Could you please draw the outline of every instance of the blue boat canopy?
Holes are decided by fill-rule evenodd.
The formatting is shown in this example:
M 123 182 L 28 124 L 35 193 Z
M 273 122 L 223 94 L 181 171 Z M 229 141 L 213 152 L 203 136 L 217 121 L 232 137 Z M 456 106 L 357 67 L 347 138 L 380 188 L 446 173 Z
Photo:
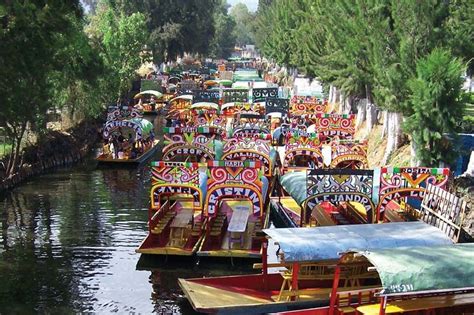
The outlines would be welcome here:
M 357 253 L 365 257 L 376 269 L 381 280 L 383 289 L 379 294 L 383 296 L 396 296 L 410 294 L 419 294 L 448 292 L 466 290 L 474 290 L 474 243 L 432 247 L 418 247 L 387 249 L 375 249 L 368 251 L 357 251 Z
M 379 224 L 340 225 L 334 226 L 307 228 L 292 228 L 264 229 L 263 231 L 276 242 L 277 242 L 283 255 L 284 262 L 310 262 L 326 260 L 339 260 L 340 254 L 352 250 L 369 250 L 387 248 L 422 246 L 434 246 L 451 245 L 452 241 L 440 230 L 423 222 L 415 222 L 403 222 Z

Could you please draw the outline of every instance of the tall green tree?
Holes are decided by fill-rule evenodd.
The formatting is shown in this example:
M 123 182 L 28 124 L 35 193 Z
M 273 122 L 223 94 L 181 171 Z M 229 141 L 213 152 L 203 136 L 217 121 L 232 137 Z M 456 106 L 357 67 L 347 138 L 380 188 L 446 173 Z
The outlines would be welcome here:
M 144 61 L 141 54 L 148 38 L 145 16 L 140 13 L 134 13 L 128 15 L 118 7 L 112 5 L 107 1 L 102 1 L 97 8 L 97 14 L 92 17 L 91 23 L 87 31 L 93 39 L 97 49 L 105 67 L 106 74 L 101 80 L 104 102 L 111 102 L 115 99 L 125 97 L 131 86 L 132 81 L 136 76 L 136 71 Z
M 165 61 L 174 60 L 185 53 L 207 54 L 210 48 L 209 43 L 212 39 L 215 33 L 214 24 L 214 12 L 219 9 L 221 0 L 138 0 L 134 1 L 124 0 L 110 0 L 112 6 L 124 12 L 128 15 L 134 13 L 139 12 L 147 16 L 146 27 L 150 35 L 149 43 L 152 50 L 155 63 L 159 63 Z
M 28 126 L 44 126 L 46 112 L 51 106 L 52 95 L 51 74 L 62 69 L 64 65 L 58 57 L 57 51 L 61 49 L 64 41 L 74 38 L 77 31 L 74 21 L 80 18 L 82 13 L 79 1 L 27 0 L 13 0 L 0 4 L 0 15 L 1 19 L 0 32 L 0 68 L 2 72 L 0 76 L 0 123 L 5 129 L 7 136 L 13 147 L 13 152 L 7 162 L 6 175 L 12 174 L 21 163 L 20 157 L 22 141 Z
M 210 57 L 215 58 L 228 58 L 233 51 L 236 43 L 236 37 L 234 31 L 236 24 L 233 17 L 227 14 L 229 6 L 225 0 L 222 0 L 220 7 L 215 11 L 214 16 L 214 21 L 215 33 L 213 38 L 210 44 Z
M 234 18 L 236 24 L 233 33 L 236 39 L 236 44 L 239 46 L 250 45 L 255 44 L 255 40 L 253 32 L 253 26 L 255 18 L 255 14 L 249 11 L 247 7 L 244 3 L 238 3 L 232 7 L 230 11 L 230 15 Z
M 406 130 L 412 137 L 415 144 L 418 160 L 425 166 L 438 166 L 439 161 L 452 162 L 456 159 L 456 152 L 451 144 L 443 134 L 455 132 L 458 123 L 462 118 L 465 102 L 462 91 L 463 80 L 462 75 L 465 71 L 465 65 L 458 59 L 453 57 L 449 50 L 439 49 L 434 49 L 430 54 L 418 61 L 416 68 L 416 76 L 407 83 L 411 93 L 408 101 L 411 106 L 412 114 L 408 116 L 405 124 Z

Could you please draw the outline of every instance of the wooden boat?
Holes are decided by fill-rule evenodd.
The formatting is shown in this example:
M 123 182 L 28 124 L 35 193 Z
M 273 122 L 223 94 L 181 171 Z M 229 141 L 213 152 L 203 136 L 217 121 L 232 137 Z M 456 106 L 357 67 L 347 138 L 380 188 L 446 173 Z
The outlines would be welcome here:
M 280 158 L 283 165 L 283 173 L 291 167 L 322 168 L 324 164 L 324 159 L 321 147 L 321 142 L 317 133 L 309 133 L 303 130 L 290 128 L 285 135 L 285 146 L 279 149 Z
M 419 314 L 470 314 L 474 309 L 474 270 L 472 262 L 474 258 L 474 244 L 457 244 L 444 246 L 399 248 L 350 251 L 343 254 L 335 269 L 330 301 L 329 306 L 302 310 L 274 313 L 284 315 L 323 315 L 346 314 Z M 379 288 L 364 288 L 348 291 L 340 290 L 340 279 L 345 269 L 362 265 L 368 272 L 376 275 Z
M 144 162 L 153 156 L 157 152 L 159 142 L 154 136 L 152 123 L 142 118 L 140 113 L 136 108 L 125 106 L 121 107 L 115 106 L 109 107 L 108 118 L 103 130 L 103 137 L 108 143 L 103 147 L 101 152 L 96 159 L 101 164 L 139 164 Z M 114 149 L 114 145 L 120 147 Z M 115 150 L 121 150 L 116 152 Z
M 152 162 L 152 178 L 151 201 L 148 224 L 149 234 L 135 252 L 146 254 L 191 256 L 196 252 L 202 237 L 203 218 L 202 214 L 203 204 L 206 192 L 207 179 L 205 170 L 206 164 L 183 162 Z
M 332 169 L 311 169 L 293 170 L 280 177 L 280 197 L 273 197 L 271 201 L 272 214 L 279 225 L 288 227 L 341 224 L 355 224 L 368 223 L 385 221 L 406 221 L 411 217 L 416 221 L 419 217 L 420 202 L 429 182 L 439 187 L 444 187 L 447 182 L 449 169 L 416 167 L 414 168 L 384 168 L 372 170 Z M 405 210 L 400 208 L 400 203 L 405 205 L 411 203 L 412 207 L 404 206 Z
M 140 99 L 139 103 L 134 106 L 139 110 L 145 115 L 157 115 L 159 110 L 164 107 L 165 101 L 163 97 L 164 96 L 161 92 L 151 89 L 146 89 L 148 90 L 143 90 L 139 93 L 134 96 L 134 99 Z M 146 81 L 150 81 L 154 82 L 154 80 L 144 80 Z
M 392 221 L 409 220 L 410 216 L 411 208 L 419 208 L 422 199 L 427 185 L 431 184 L 441 188 L 445 188 L 448 182 L 450 171 L 448 168 L 411 167 L 382 167 L 380 170 L 380 187 L 378 197 L 378 204 L 376 210 L 376 215 L 377 221 Z M 402 208 L 399 204 L 403 202 L 404 205 L 410 205 Z M 391 203 L 392 207 L 386 207 Z M 415 214 L 414 219 L 417 219 Z
M 266 245 L 263 246 L 262 263 L 255 266 L 262 269 L 262 274 L 228 276 L 197 279 L 179 279 L 179 285 L 195 310 L 206 313 L 241 313 L 252 314 L 283 311 L 298 308 L 328 306 L 335 270 L 341 253 L 356 248 L 367 250 L 372 250 L 384 248 L 391 249 L 403 246 L 436 246 L 452 244 L 451 240 L 440 230 L 421 222 L 378 224 L 355 226 L 354 225 L 310 228 L 286 229 L 268 229 L 263 231 L 279 246 L 279 263 L 274 264 L 267 261 Z M 337 292 L 378 288 L 380 284 L 376 272 L 368 272 L 359 265 L 347 268 L 340 275 L 340 288 Z
M 259 162 L 247 161 L 214 161 L 208 163 L 209 169 L 209 176 L 206 199 L 204 207 L 205 225 L 204 237 L 197 253 L 198 256 L 261 258 L 260 248 L 264 238 L 259 232 L 268 226 L 268 213 L 266 209 L 269 191 L 268 186 L 268 181 L 260 170 L 262 166 Z

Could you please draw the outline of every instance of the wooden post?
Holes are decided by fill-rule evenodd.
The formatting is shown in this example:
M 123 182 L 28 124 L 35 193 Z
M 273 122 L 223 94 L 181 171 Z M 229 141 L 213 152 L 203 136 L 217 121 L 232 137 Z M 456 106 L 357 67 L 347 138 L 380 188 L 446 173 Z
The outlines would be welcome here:
M 263 284 L 264 290 L 267 291 L 268 289 L 268 258 L 267 251 L 268 245 L 268 241 L 265 237 L 265 239 L 262 244 L 262 268 Z
M 380 299 L 380 306 L 379 315 L 385 315 L 385 310 L 386 306 L 387 298 L 386 296 L 382 296 Z
M 339 283 L 341 268 L 342 267 L 338 264 L 336 267 L 336 268 L 333 280 L 333 284 L 331 292 L 330 301 L 329 315 L 334 315 L 334 311 L 336 306 L 337 295 L 337 291 Z
M 293 263 L 292 272 L 292 283 L 291 288 L 292 286 L 292 291 L 294 290 L 298 290 L 298 279 L 299 267 L 300 267 L 298 263 Z M 293 295 L 292 300 L 296 300 L 296 296 L 295 298 Z

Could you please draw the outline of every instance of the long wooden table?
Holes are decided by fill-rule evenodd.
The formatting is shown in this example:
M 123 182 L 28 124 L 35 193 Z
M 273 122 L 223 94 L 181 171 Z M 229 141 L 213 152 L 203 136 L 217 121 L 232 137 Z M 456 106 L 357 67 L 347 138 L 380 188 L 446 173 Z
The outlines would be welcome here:
M 173 246 L 182 246 L 185 241 L 185 232 L 189 224 L 192 223 L 193 217 L 193 210 L 189 209 L 185 209 L 177 213 L 170 226 L 171 230 L 170 244 Z
M 229 238 L 229 247 L 230 249 L 233 243 L 240 243 L 240 247 L 243 247 L 244 238 L 244 234 L 247 228 L 248 218 L 249 220 L 250 207 L 247 205 L 238 205 L 232 208 L 233 210 L 231 219 L 227 230 L 230 233 Z

